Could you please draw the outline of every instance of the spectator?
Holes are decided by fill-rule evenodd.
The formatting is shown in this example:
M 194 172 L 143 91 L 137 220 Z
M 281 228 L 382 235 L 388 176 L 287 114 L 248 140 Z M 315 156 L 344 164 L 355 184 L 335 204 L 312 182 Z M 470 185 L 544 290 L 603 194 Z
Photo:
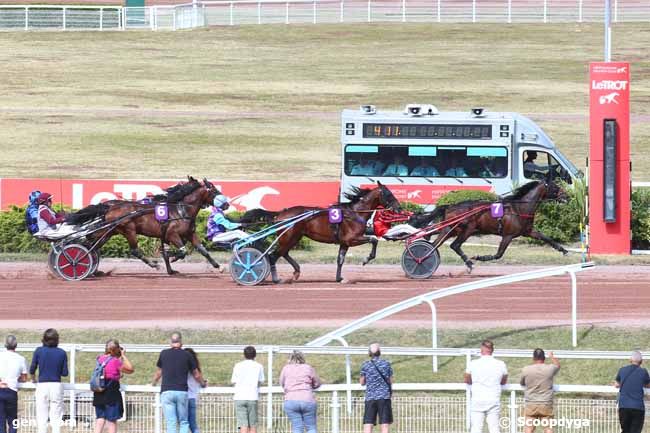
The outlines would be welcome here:
M 397 154 L 393 159 L 393 163 L 389 165 L 385 170 L 382 175 L 385 176 L 408 176 L 408 168 L 403 162 L 403 158 Z
M 180 332 L 173 332 L 170 337 L 170 348 L 161 351 L 157 364 L 157 370 L 151 383 L 155 386 L 162 376 L 161 393 L 161 400 L 167 425 L 167 433 L 176 433 L 178 424 L 180 433 L 189 433 L 188 408 L 188 384 L 187 377 L 190 372 L 203 388 L 207 384 L 190 353 L 182 349 L 182 337 Z
M 374 176 L 376 173 L 376 165 L 370 160 L 361 156 L 360 162 L 352 167 L 350 174 L 354 176 L 356 175 L 363 176 Z
M 47 433 L 48 415 L 51 426 L 52 433 L 60 433 L 63 413 L 63 386 L 61 382 L 61 377 L 68 377 L 67 353 L 59 347 L 59 335 L 56 330 L 50 328 L 45 331 L 42 338 L 43 345 L 35 350 L 29 370 L 33 382 L 37 383 L 35 392 L 37 425 L 38 433 Z M 35 376 L 38 369 L 38 378 Z
M 489 340 L 483 340 L 480 349 L 481 357 L 471 362 L 465 374 L 465 383 L 471 386 L 471 433 L 482 433 L 484 421 L 487 420 L 488 429 L 490 433 L 497 433 L 501 430 L 499 425 L 501 386 L 506 384 L 508 375 L 506 366 L 504 362 L 496 359 L 492 356 L 494 348 L 493 342 Z
M 5 342 L 6 351 L 0 353 L 0 433 L 16 433 L 16 427 L 18 400 L 18 382 L 25 382 L 27 379 L 27 371 L 25 358 L 15 352 L 17 345 L 17 341 L 16 337 L 12 335 L 7 335 Z
M 240 429 L 240 433 L 256 433 L 257 419 L 257 404 L 259 396 L 259 386 L 263 383 L 265 379 L 263 366 L 254 360 L 256 356 L 256 349 L 252 346 L 247 346 L 244 350 L 244 354 L 245 360 L 239 362 L 234 366 L 230 383 L 234 384 L 234 398 L 238 426 Z
M 364 433 L 372 433 L 373 425 L 377 425 L 378 418 L 382 433 L 388 433 L 390 424 L 393 422 L 393 417 L 391 404 L 393 375 L 393 371 L 390 362 L 380 358 L 381 354 L 379 343 L 372 343 L 369 347 L 368 353 L 370 360 L 363 363 L 360 373 L 360 385 L 366 385 L 364 419 Z
M 535 420 L 538 420 L 544 428 L 544 433 L 551 433 L 552 429 L 550 425 L 550 421 L 553 416 L 553 381 L 560 368 L 560 364 L 558 359 L 554 357 L 553 352 L 549 352 L 552 364 L 545 364 L 545 352 L 540 348 L 536 348 L 533 353 L 533 364 L 523 368 L 520 383 L 525 389 L 524 393 L 525 405 L 525 433 L 531 433 L 535 431 Z
M 101 433 L 106 425 L 108 427 L 108 432 L 113 433 L 117 432 L 117 420 L 121 419 L 123 415 L 124 406 L 120 389 L 120 381 L 122 374 L 132 374 L 135 370 L 125 354 L 125 350 L 120 345 L 118 340 L 112 339 L 107 341 L 104 354 L 99 356 L 96 361 L 101 364 L 106 363 L 104 369 L 104 376 L 106 384 L 103 392 L 93 392 L 93 404 L 96 416 L 95 433 Z
M 303 353 L 299 351 L 294 351 L 290 356 L 288 362 L 281 371 L 279 381 L 284 390 L 284 408 L 291 423 L 292 427 L 292 433 L 303 433 L 305 429 L 309 433 L 317 433 L 317 406 L 313 390 L 321 386 L 321 382 L 313 367 L 306 363 Z
M 433 166 L 428 164 L 426 157 L 420 157 L 419 163 L 411 172 L 410 176 L 425 177 L 437 177 L 440 175 L 437 169 Z
M 642 361 L 642 354 L 638 351 L 634 351 L 631 356 L 629 365 L 621 368 L 618 372 L 615 379 L 615 385 L 619 390 L 618 403 L 619 419 L 622 433 L 640 433 L 643 429 L 645 415 L 644 396 L 644 388 L 650 388 L 650 377 L 647 370 L 641 367 Z
M 188 390 L 188 416 L 189 428 L 191 433 L 200 433 L 197 420 L 197 406 L 201 385 L 190 372 L 187 376 Z M 195 351 L 190 348 L 184 349 L 192 356 L 196 364 L 198 370 L 202 373 L 199 360 Z M 207 385 L 207 380 L 205 382 Z

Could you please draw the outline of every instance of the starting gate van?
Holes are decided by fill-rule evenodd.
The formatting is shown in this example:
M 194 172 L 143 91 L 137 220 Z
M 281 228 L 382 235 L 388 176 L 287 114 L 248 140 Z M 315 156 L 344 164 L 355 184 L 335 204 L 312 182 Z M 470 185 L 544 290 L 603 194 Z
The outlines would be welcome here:
M 379 181 L 389 187 L 398 200 L 414 202 L 423 205 L 434 205 L 440 196 L 451 190 L 475 189 L 493 192 L 500 195 L 507 194 L 515 187 L 536 179 L 559 178 L 569 183 L 583 175 L 559 150 L 549 136 L 532 120 L 518 113 L 506 112 L 489 112 L 480 107 L 462 112 L 440 112 L 434 105 L 420 104 L 408 104 L 403 111 L 380 111 L 371 105 L 362 105 L 359 110 L 343 109 L 341 120 L 342 167 L 341 180 L 341 201 L 345 201 L 344 193 L 350 191 L 351 187 L 369 187 Z

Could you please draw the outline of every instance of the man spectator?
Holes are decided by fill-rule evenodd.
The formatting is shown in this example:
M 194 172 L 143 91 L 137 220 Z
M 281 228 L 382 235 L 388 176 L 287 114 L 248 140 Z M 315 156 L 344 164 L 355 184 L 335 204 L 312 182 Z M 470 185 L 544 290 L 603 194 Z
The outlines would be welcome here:
M 533 364 L 523 367 L 520 384 L 524 387 L 525 411 L 525 432 L 530 433 L 534 432 L 536 427 L 534 423 L 539 422 L 544 428 L 544 433 L 552 433 L 552 428 L 550 422 L 553 416 L 553 381 L 560 368 L 560 364 L 558 359 L 554 357 L 553 352 L 549 352 L 549 356 L 551 360 L 551 364 L 545 364 L 545 352 L 540 348 L 536 348 L 533 353 Z
M 615 379 L 615 385 L 619 390 L 618 403 L 619 419 L 622 433 L 640 433 L 643 429 L 645 415 L 644 396 L 644 388 L 650 388 L 650 377 L 647 370 L 641 367 L 642 361 L 642 354 L 638 351 L 634 351 L 630 358 L 630 365 L 621 368 L 618 372 Z
M 16 433 L 16 428 L 18 397 L 18 382 L 25 382 L 27 379 L 27 371 L 25 358 L 15 352 L 17 345 L 17 341 L 16 337 L 12 335 L 7 335 L 5 343 L 6 352 L 0 353 L 0 433 Z
M 189 433 L 188 408 L 188 387 L 187 380 L 189 372 L 204 388 L 207 383 L 198 369 L 196 362 L 189 352 L 182 349 L 182 337 L 180 332 L 173 332 L 170 337 L 170 348 L 162 351 L 157 362 L 157 370 L 151 383 L 155 386 L 162 376 L 161 393 L 161 401 L 167 425 L 167 433 L 176 433 L 178 424 L 180 433 Z
M 378 420 L 381 429 L 381 433 L 388 433 L 390 424 L 392 424 L 393 420 L 391 401 L 392 394 L 393 372 L 390 362 L 380 358 L 381 354 L 380 345 L 377 343 L 372 343 L 369 347 L 368 353 L 370 360 L 363 363 L 360 373 L 360 385 L 366 385 L 364 419 L 364 433 L 371 433 Z
M 59 335 L 56 330 L 50 328 L 45 331 L 42 338 L 43 345 L 34 351 L 29 371 L 36 386 L 35 394 L 37 427 L 38 433 L 47 433 L 48 417 L 52 428 L 52 433 L 59 433 L 61 429 L 63 410 L 63 386 L 60 378 L 68 376 L 67 353 L 58 347 L 59 341 Z M 35 376 L 38 369 L 38 378 Z
M 259 397 L 259 388 L 265 379 L 263 366 L 259 363 L 255 361 L 256 355 L 256 349 L 252 346 L 246 346 L 243 352 L 245 360 L 239 362 L 234 366 L 230 383 L 234 384 L 234 394 L 233 399 L 235 403 L 237 422 L 240 429 L 240 433 L 256 433 L 257 419 L 257 405 Z
M 499 433 L 500 404 L 501 386 L 507 383 L 508 372 L 504 362 L 493 357 L 494 346 L 491 340 L 483 340 L 480 349 L 481 357 L 471 362 L 465 374 L 464 380 L 466 384 L 471 385 L 471 433 L 482 433 L 484 421 L 487 420 L 488 429 L 489 433 Z

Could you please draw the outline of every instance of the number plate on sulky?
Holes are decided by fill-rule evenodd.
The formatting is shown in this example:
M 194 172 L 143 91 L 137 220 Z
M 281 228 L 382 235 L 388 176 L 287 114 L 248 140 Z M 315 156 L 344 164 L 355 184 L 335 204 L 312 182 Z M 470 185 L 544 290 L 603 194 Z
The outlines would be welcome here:
M 342 222 L 343 218 L 343 214 L 341 209 L 339 208 L 330 208 L 328 212 L 328 215 L 329 223 L 334 224 L 338 224 Z
M 156 205 L 154 209 L 155 212 L 155 216 L 156 220 L 161 221 L 167 221 L 169 217 L 168 213 L 168 209 L 167 205 Z
M 494 218 L 499 218 L 503 217 L 504 212 L 503 209 L 503 204 L 501 203 L 495 203 L 491 204 L 491 216 Z

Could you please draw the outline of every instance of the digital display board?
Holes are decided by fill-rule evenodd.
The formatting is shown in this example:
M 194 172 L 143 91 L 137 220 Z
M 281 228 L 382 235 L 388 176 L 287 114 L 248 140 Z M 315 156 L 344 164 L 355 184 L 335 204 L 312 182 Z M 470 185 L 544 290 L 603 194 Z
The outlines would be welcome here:
M 416 139 L 455 139 L 478 140 L 488 140 L 492 139 L 492 125 L 447 124 L 410 124 L 388 123 L 364 123 L 363 128 L 363 138 L 393 138 Z

